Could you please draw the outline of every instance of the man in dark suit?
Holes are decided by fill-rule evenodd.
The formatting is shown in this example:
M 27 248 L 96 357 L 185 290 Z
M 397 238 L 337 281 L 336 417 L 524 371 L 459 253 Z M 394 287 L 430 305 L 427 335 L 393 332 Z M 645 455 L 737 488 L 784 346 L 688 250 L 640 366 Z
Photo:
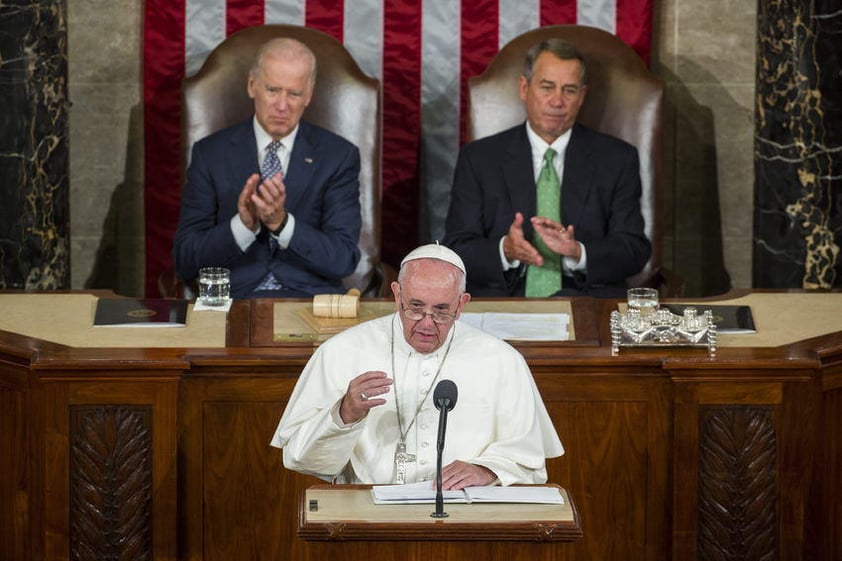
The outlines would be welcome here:
M 210 135 L 194 145 L 182 198 L 181 211 L 173 251 L 178 276 L 187 281 L 195 278 L 202 266 L 224 266 L 231 270 L 231 294 L 233 298 L 268 297 L 306 297 L 319 293 L 343 292 L 342 279 L 354 271 L 360 258 L 358 243 L 361 226 L 359 191 L 360 158 L 358 148 L 337 135 L 300 119 L 311 99 L 316 76 L 316 60 L 313 52 L 300 42 L 285 38 L 271 41 L 261 48 L 249 73 L 247 89 L 254 102 L 254 118 Z
M 644 222 L 640 208 L 641 188 L 637 150 L 633 146 L 575 123 L 586 94 L 586 65 L 580 53 L 567 42 L 555 38 L 533 46 L 527 55 L 524 75 L 519 78 L 519 95 L 526 107 L 527 123 L 465 145 L 459 154 L 443 243 L 457 252 L 466 264 L 468 290 L 475 296 L 574 296 L 621 297 L 625 295 L 624 279 L 642 270 L 650 255 L 652 246 L 644 234 Z

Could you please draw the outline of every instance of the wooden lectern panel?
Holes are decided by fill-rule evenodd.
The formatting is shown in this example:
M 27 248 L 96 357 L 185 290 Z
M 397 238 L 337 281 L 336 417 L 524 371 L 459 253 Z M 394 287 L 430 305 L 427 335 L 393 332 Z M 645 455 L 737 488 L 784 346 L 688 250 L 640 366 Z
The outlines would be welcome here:
M 399 559 L 403 561 L 442 560 L 463 561 L 467 559 L 530 561 L 570 559 L 568 542 L 581 539 L 582 531 L 577 511 L 565 490 L 559 489 L 564 498 L 564 505 L 526 504 L 467 504 L 445 503 L 445 511 L 451 516 L 436 520 L 429 515 L 435 510 L 435 504 L 387 505 L 373 505 L 369 485 L 314 485 L 302 492 L 299 507 L 299 549 L 307 559 L 323 559 L 357 561 L 371 561 L 379 559 Z M 318 510 L 311 510 L 311 501 L 318 501 Z
M 436 520 L 429 515 L 436 509 L 434 504 L 377 505 L 373 503 L 369 485 L 314 485 L 302 493 L 299 509 L 299 537 L 310 540 L 391 540 L 426 541 L 449 540 L 472 541 L 573 541 L 582 538 L 582 531 L 577 512 L 565 489 L 559 488 L 564 501 L 562 505 L 510 503 L 476 503 L 470 504 L 446 503 L 444 509 L 450 516 Z

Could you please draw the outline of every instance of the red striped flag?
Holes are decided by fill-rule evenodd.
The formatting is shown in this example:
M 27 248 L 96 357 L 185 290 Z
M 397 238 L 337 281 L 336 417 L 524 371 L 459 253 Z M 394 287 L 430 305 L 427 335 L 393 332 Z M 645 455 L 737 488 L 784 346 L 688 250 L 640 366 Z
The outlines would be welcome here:
M 383 224 L 390 234 L 383 238 L 383 259 L 394 264 L 419 241 L 441 239 L 452 173 L 464 128 L 465 86 L 469 77 L 481 73 L 500 47 L 519 34 L 542 25 L 577 23 L 602 28 L 618 35 L 648 61 L 651 38 L 652 0 L 474 0 L 462 3 L 447 0 L 201 0 L 146 0 L 144 11 L 143 83 L 144 89 L 146 250 L 146 295 L 157 295 L 157 276 L 171 265 L 171 242 L 177 222 L 183 176 L 180 159 L 180 85 L 182 79 L 198 70 L 208 53 L 227 36 L 248 26 L 275 23 L 303 25 L 324 31 L 343 42 L 365 72 L 381 80 L 383 87 Z

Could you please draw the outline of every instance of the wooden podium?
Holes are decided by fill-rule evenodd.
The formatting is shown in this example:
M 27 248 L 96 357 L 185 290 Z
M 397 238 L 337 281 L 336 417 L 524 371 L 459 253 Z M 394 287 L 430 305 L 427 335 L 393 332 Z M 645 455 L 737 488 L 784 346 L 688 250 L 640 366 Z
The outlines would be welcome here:
M 555 560 L 563 558 L 564 542 L 579 540 L 583 536 L 578 513 L 567 492 L 559 487 L 564 500 L 562 505 L 509 503 L 444 504 L 448 518 L 435 519 L 429 515 L 436 509 L 434 504 L 377 505 L 373 503 L 369 485 L 314 485 L 303 491 L 299 505 L 298 537 L 307 542 L 305 549 L 311 559 L 358 560 L 372 561 L 380 559 L 425 560 L 435 559 L 461 561 L 468 559 Z

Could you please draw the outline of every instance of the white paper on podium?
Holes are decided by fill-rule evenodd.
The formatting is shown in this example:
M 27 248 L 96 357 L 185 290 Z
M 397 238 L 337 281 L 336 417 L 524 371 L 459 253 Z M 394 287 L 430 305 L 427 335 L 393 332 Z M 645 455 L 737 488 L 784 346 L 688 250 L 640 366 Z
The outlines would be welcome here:
M 372 487 L 371 494 L 375 504 L 413 504 L 434 503 L 436 498 L 436 490 L 433 483 L 429 481 L 397 485 L 376 485 Z M 444 490 L 442 494 L 445 502 L 454 503 L 464 503 L 468 501 L 463 490 Z
M 444 502 L 451 503 L 520 503 L 543 504 L 564 504 L 563 497 L 556 486 L 480 486 L 478 487 L 468 487 L 463 490 L 446 490 L 442 492 Z M 377 485 L 372 487 L 371 492 L 374 504 L 411 504 L 434 503 L 436 498 L 436 490 L 431 481 L 420 482 L 401 485 Z
M 483 486 L 479 487 L 467 487 L 464 491 L 470 503 L 486 502 L 501 503 L 560 504 L 564 504 L 563 498 L 557 487 L 551 486 L 512 486 L 508 487 L 494 486 Z
M 507 340 L 534 341 L 565 341 L 569 339 L 569 315 L 565 313 L 513 313 L 486 312 L 482 313 L 464 313 L 460 316 L 460 320 L 500 338 Z

